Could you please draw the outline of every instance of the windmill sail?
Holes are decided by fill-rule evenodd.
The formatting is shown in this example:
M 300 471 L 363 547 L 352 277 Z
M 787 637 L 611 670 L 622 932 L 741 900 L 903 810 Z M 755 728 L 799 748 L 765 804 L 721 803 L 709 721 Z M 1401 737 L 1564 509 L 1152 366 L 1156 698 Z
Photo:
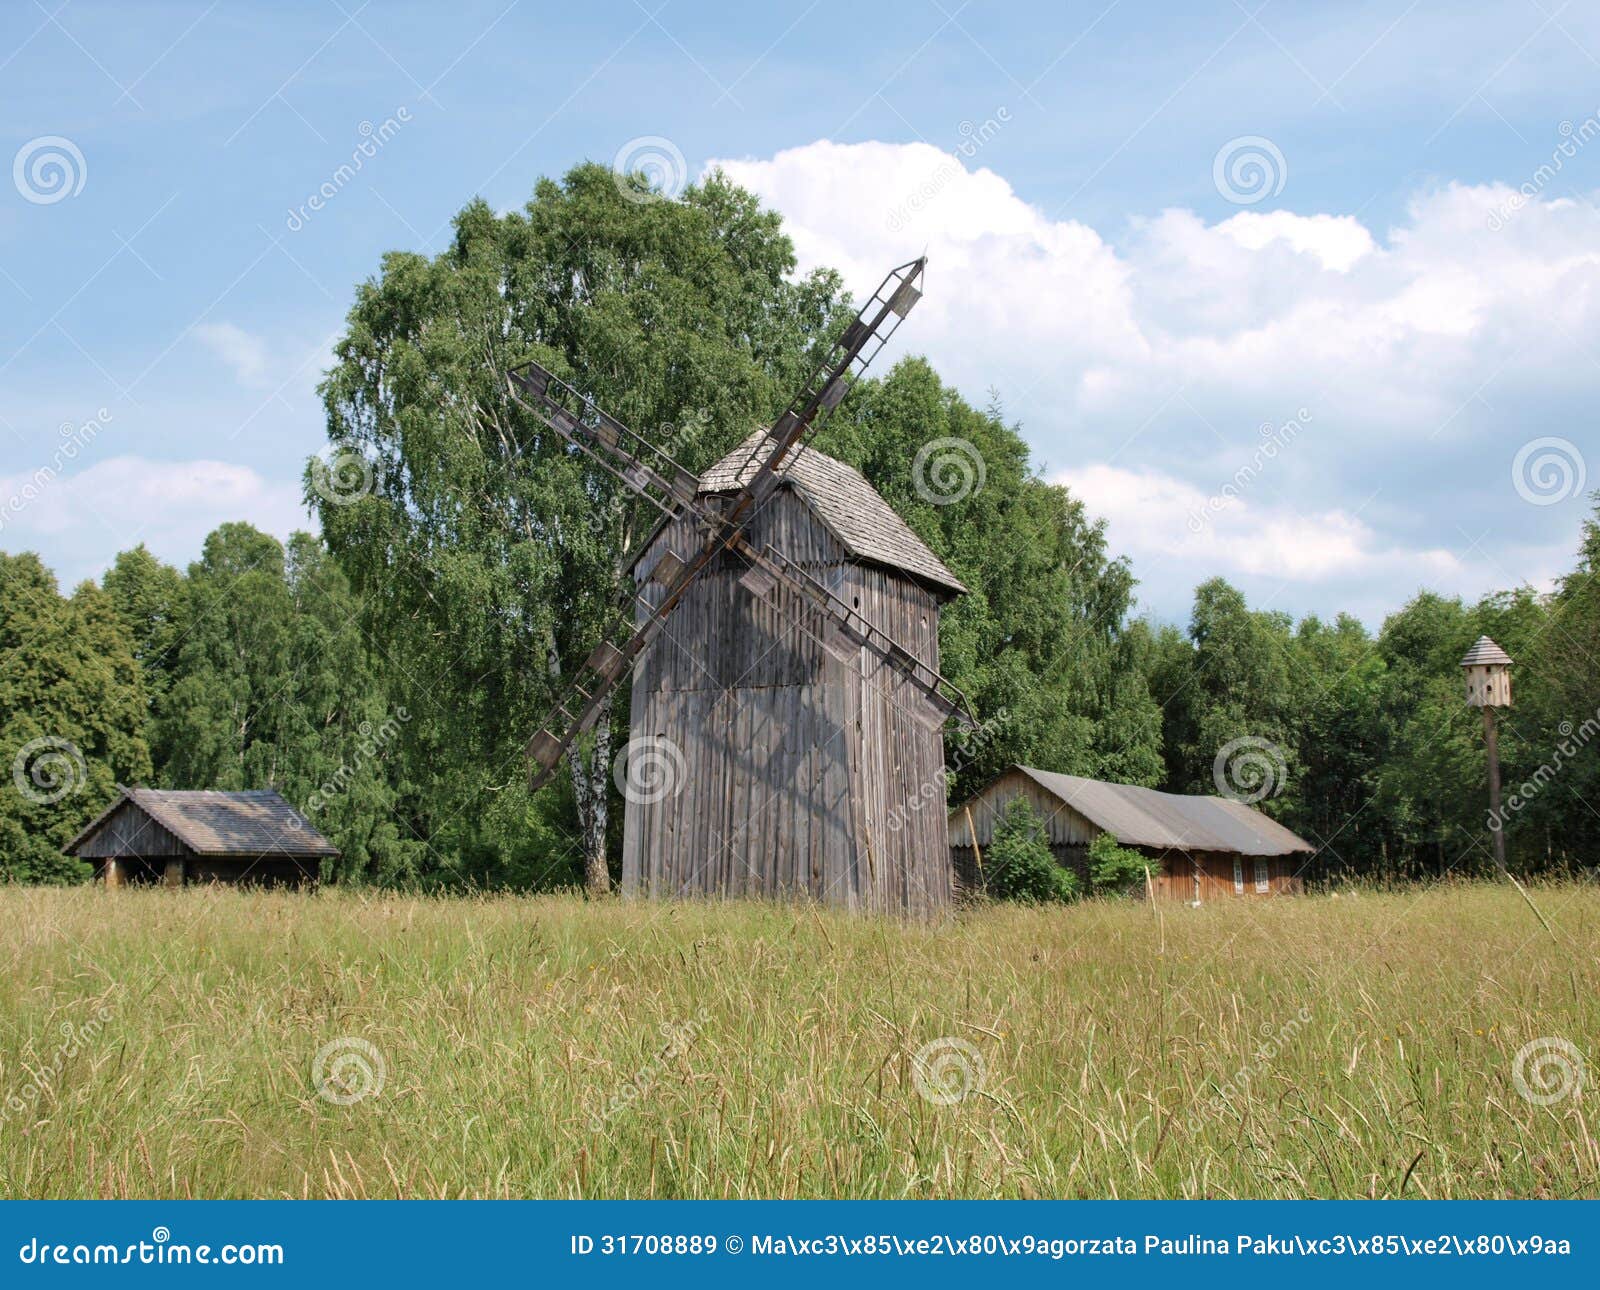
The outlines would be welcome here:
M 799 565 L 770 547 L 757 551 L 743 536 L 760 506 L 777 487 L 791 454 L 807 441 L 896 330 L 920 296 L 925 260 L 920 258 L 892 270 L 825 355 L 804 386 L 752 450 L 754 469 L 737 492 L 712 509 L 699 500 L 700 480 L 659 448 L 598 408 L 595 403 L 536 363 L 523 364 L 507 374 L 512 398 L 669 518 L 691 513 L 705 539 L 687 560 L 668 552 L 655 565 L 650 578 L 666 592 L 655 604 L 639 589 L 628 596 L 612 630 L 590 654 L 526 748 L 539 767 L 530 784 L 535 789 L 548 780 L 566 749 L 595 722 L 609 694 L 663 625 L 697 578 L 725 551 L 736 551 L 746 561 L 745 588 L 762 599 L 778 584 L 797 597 L 815 621 L 800 624 L 838 658 L 864 647 L 881 657 L 917 696 L 915 710 L 924 724 L 938 726 L 951 716 L 972 722 L 966 698 L 940 674 L 831 593 Z

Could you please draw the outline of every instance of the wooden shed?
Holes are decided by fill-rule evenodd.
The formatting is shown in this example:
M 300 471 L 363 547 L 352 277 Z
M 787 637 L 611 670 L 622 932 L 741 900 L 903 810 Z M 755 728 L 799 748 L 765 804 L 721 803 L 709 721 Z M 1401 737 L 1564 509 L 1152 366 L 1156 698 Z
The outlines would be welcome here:
M 276 791 L 178 791 L 120 787 L 120 797 L 65 846 L 66 853 L 95 863 L 95 876 L 111 888 L 130 883 L 161 883 L 168 886 L 208 882 L 262 885 L 297 885 L 317 879 L 320 859 L 341 854 Z
M 1174 794 L 1015 766 L 1000 775 L 948 816 L 952 860 L 958 882 L 968 889 L 981 889 L 983 881 L 973 843 L 975 829 L 978 852 L 990 846 L 998 819 L 1012 799 L 1025 797 L 1044 823 L 1053 856 L 1088 883 L 1087 849 L 1101 833 L 1149 856 L 1157 897 L 1187 901 L 1300 893 L 1303 889 L 1301 857 L 1315 848 L 1249 804 L 1220 797 Z
M 682 596 L 661 634 L 635 663 L 630 700 L 634 747 L 664 762 L 658 791 L 627 793 L 622 882 L 625 897 L 800 897 L 863 911 L 921 914 L 946 906 L 953 895 L 944 812 L 903 809 L 943 786 L 942 711 L 936 711 L 894 668 L 854 640 L 827 631 L 827 623 L 784 588 L 753 589 L 751 566 L 725 552 Z M 855 613 L 893 637 L 921 664 L 938 669 L 940 609 L 966 589 L 856 470 L 807 446 L 794 451 L 745 533 L 753 548 L 777 550 Z M 666 593 L 650 579 L 658 560 L 687 558 L 705 542 L 691 516 L 664 523 L 644 546 L 631 571 L 649 605 Z M 713 508 L 760 465 L 761 430 L 703 475 L 698 497 Z

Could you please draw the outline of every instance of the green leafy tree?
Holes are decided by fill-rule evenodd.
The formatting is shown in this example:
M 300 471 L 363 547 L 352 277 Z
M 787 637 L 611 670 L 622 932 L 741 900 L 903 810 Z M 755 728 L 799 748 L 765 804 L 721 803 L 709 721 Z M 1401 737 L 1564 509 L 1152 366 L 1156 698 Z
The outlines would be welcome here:
M 0 796 L 0 875 L 24 881 L 71 881 L 87 875 L 88 867 L 61 854 L 60 848 L 111 800 L 116 783 L 147 779 L 151 768 L 143 733 L 145 701 L 129 635 L 107 596 L 92 583 L 82 584 L 70 599 L 59 596 L 55 580 L 33 553 L 16 556 L 0 555 Z
M 158 746 L 169 751 L 159 777 L 169 787 L 231 789 L 277 788 L 344 852 L 333 873 L 390 882 L 413 877 L 426 866 L 427 844 L 403 831 L 392 755 L 410 715 L 403 706 L 390 707 L 360 631 L 360 612 L 344 575 L 315 538 L 299 532 L 286 546 L 248 525 L 232 523 L 212 532 L 186 580 L 188 625 L 154 722 Z
M 1146 856 L 1134 849 L 1121 846 L 1117 839 L 1110 833 L 1101 833 L 1094 838 L 1087 850 L 1088 867 L 1091 885 L 1098 891 L 1109 893 L 1124 893 L 1145 884 L 1147 867 L 1152 863 Z
M 1079 885 L 1076 875 L 1057 864 L 1050 850 L 1044 825 L 1026 798 L 1018 797 L 1008 803 L 996 824 L 991 844 L 985 855 L 986 891 L 997 898 L 1028 903 L 1043 903 L 1073 900 L 1078 895 Z
M 1292 781 L 1293 764 L 1290 622 L 1285 615 L 1250 611 L 1242 594 L 1219 577 L 1197 587 L 1188 636 L 1192 647 L 1186 668 L 1173 669 L 1179 657 L 1170 638 L 1162 641 L 1154 665 L 1163 672 L 1154 694 L 1164 706 L 1166 787 L 1174 792 L 1212 794 L 1225 790 L 1252 793 L 1263 784 L 1254 777 L 1260 774 L 1272 782 L 1261 809 L 1280 812 L 1285 804 L 1276 799 Z M 1242 747 L 1247 756 L 1225 755 L 1225 751 Z
M 436 258 L 389 253 L 380 276 L 361 287 L 324 388 L 332 459 L 308 470 L 308 499 L 318 508 L 327 542 L 361 598 L 366 632 L 381 648 L 398 698 L 413 714 L 403 741 L 409 827 L 479 882 L 516 874 L 550 883 L 568 880 L 570 847 L 557 847 L 540 862 L 526 852 L 527 839 L 574 835 L 590 888 L 606 887 L 612 727 L 625 719 L 626 694 L 597 722 L 592 739 L 569 759 L 571 775 L 529 802 L 523 746 L 565 679 L 592 647 L 611 611 L 618 566 L 649 532 L 655 518 L 612 479 L 506 398 L 505 371 L 528 358 L 540 361 L 694 469 L 702 468 L 776 411 L 803 378 L 807 352 L 833 318 L 839 283 L 830 273 L 793 282 L 794 254 L 777 216 L 717 175 L 673 201 L 654 200 L 599 165 L 583 165 L 558 182 L 541 181 L 525 209 L 499 217 L 481 200 L 460 211 L 452 245 Z
M 147 700 L 153 709 L 171 684 L 177 660 L 177 650 L 184 634 L 190 601 L 182 572 L 158 560 L 142 543 L 131 550 L 119 553 L 102 580 L 102 586 L 128 631 L 143 680 Z

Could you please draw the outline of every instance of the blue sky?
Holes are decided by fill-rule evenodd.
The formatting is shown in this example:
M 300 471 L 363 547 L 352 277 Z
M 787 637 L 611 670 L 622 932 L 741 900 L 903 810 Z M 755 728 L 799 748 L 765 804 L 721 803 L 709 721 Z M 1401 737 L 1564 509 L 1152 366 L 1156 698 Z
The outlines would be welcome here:
M 995 388 L 1049 474 L 1072 485 L 1134 561 L 1145 609 L 1181 622 L 1195 582 L 1222 572 L 1262 604 L 1296 613 L 1353 610 L 1374 624 L 1423 585 L 1463 594 L 1550 578 L 1568 565 L 1600 466 L 1593 416 L 1600 381 L 1600 9 L 1548 0 L 1513 3 L 993 5 L 942 0 L 882 4 L 490 3 L 45 3 L 0 10 L 0 103 L 12 183 L 0 185 L 0 550 L 37 549 L 68 583 L 97 573 L 137 540 L 182 563 L 218 521 L 244 517 L 281 534 L 300 523 L 299 471 L 324 440 L 314 389 L 353 290 L 389 248 L 440 250 L 452 213 L 476 193 L 503 210 L 521 204 L 538 176 L 640 150 L 665 159 L 668 189 L 717 161 L 787 215 L 803 264 L 834 263 L 861 289 L 895 261 L 929 248 L 929 296 L 896 346 L 925 353 L 975 401 Z M 320 209 L 296 213 L 367 140 L 372 154 Z

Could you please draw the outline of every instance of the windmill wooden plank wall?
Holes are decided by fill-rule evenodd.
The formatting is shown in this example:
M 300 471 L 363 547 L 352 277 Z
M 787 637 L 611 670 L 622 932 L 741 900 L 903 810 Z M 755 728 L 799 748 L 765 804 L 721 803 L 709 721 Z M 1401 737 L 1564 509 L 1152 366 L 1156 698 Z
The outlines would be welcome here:
M 952 879 L 944 811 L 937 806 L 907 812 L 905 803 L 925 800 L 944 767 L 941 731 L 924 719 L 921 696 L 865 648 L 842 660 L 821 645 L 821 618 L 780 585 L 760 599 L 741 580 L 744 563 L 729 555 L 713 565 L 689 591 L 634 670 L 631 717 L 633 737 L 665 741 L 664 757 L 681 756 L 670 792 L 630 795 L 626 808 L 623 874 L 624 895 L 737 897 L 797 895 L 864 911 L 921 913 L 941 907 L 952 898 Z M 801 495 L 785 485 L 750 523 L 751 544 L 779 549 L 936 670 L 940 595 L 903 571 L 859 561 L 823 523 Z M 660 529 L 633 569 L 647 605 L 666 594 L 648 576 L 664 550 L 685 557 L 703 541 L 691 519 L 681 518 Z

